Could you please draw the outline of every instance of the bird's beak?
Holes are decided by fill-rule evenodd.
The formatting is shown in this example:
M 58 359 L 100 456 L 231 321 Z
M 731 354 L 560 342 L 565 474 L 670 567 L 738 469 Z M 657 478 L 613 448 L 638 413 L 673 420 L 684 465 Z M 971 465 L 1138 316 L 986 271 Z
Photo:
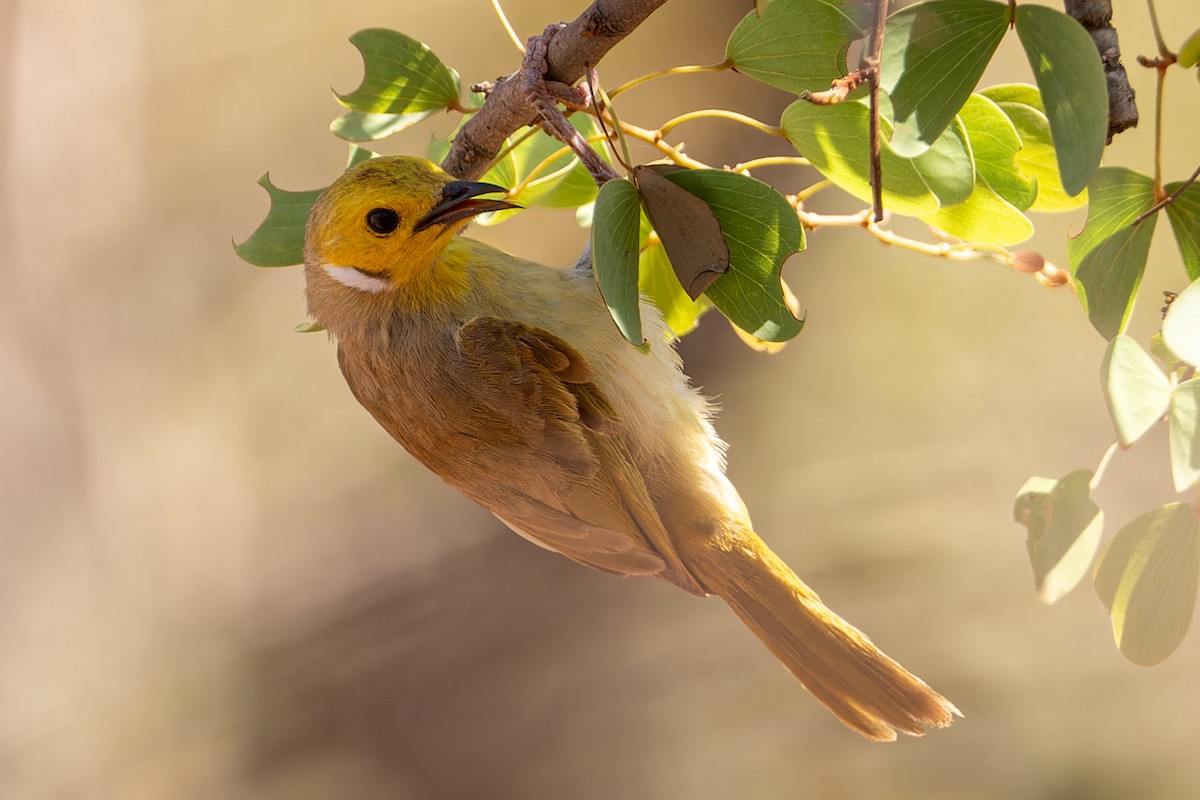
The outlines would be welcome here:
M 433 207 L 428 214 L 416 223 L 413 230 L 417 232 L 436 225 L 445 225 L 486 212 L 521 207 L 513 203 L 498 199 L 477 200 L 478 195 L 497 193 L 508 193 L 503 187 L 488 183 L 464 181 L 451 181 L 444 186 L 442 200 Z

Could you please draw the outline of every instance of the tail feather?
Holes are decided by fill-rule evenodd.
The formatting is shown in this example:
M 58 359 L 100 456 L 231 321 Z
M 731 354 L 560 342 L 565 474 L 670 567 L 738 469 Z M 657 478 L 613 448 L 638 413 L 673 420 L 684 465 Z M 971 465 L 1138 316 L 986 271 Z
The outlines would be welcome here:
M 952 704 L 877 648 L 866 636 L 832 612 L 753 532 L 744 531 L 724 541 L 712 542 L 686 560 L 690 569 L 712 594 L 719 595 L 815 698 L 849 727 L 871 740 L 894 741 L 897 730 L 912 735 L 923 735 L 926 726 L 944 727 L 960 714 Z

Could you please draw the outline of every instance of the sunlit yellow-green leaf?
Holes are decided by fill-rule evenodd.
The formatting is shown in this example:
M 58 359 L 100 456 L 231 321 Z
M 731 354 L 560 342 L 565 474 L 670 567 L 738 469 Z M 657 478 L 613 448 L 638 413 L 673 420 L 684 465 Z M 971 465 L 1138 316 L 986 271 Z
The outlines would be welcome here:
M 935 213 L 921 218 L 923 222 L 945 233 L 963 240 L 984 244 L 1008 247 L 1020 243 L 1032 236 L 1034 229 L 1032 222 L 1019 210 L 997 194 L 981 175 L 968 198 L 959 204 L 941 208 Z
M 1130 336 L 1118 335 L 1110 341 L 1102 363 L 1101 375 L 1103 391 L 1109 412 L 1121 442 L 1127 445 L 1137 440 L 1158 420 L 1165 414 L 1171 393 L 1170 381 L 1149 355 Z
M 959 114 L 967 133 L 977 176 L 986 182 L 987 186 L 1010 205 L 1023 212 L 1035 202 L 1038 192 L 1037 180 L 1022 174 L 1017 164 L 1016 157 L 1022 146 L 1021 137 L 1012 121 L 994 101 L 981 94 L 971 94 Z
M 1181 67 L 1189 68 L 1196 65 L 1200 60 L 1200 29 L 1196 29 L 1184 42 L 1180 47 L 1177 56 L 1177 60 Z
M 660 241 L 651 241 L 641 251 L 639 263 L 639 287 L 642 293 L 660 309 L 668 326 L 676 336 L 682 336 L 694 329 L 703 313 L 712 307 L 712 303 L 704 294 L 693 301 L 683 289 L 672 268 Z
M 1103 523 L 1103 514 L 1089 497 L 1092 472 L 1078 469 L 1057 481 L 1046 478 L 1031 478 L 1019 492 L 1014 503 L 1014 519 L 1028 529 L 1027 547 L 1039 596 L 1044 603 L 1053 604 L 1075 587 L 1087 572 L 1097 548 Z
M 1200 378 L 1193 378 L 1178 385 L 1171 396 L 1168 415 L 1169 427 L 1169 447 L 1174 485 L 1177 492 L 1183 492 L 1200 482 Z
M 786 137 L 801 154 L 808 158 L 812 165 L 841 188 L 865 202 L 870 202 L 872 197 L 869 176 L 869 153 L 867 145 L 868 108 L 859 102 L 846 102 L 830 106 L 817 106 L 800 99 L 788 106 L 781 119 L 781 126 Z M 938 198 L 930 189 L 911 159 L 899 157 L 884 143 L 881 149 L 884 207 L 894 212 L 912 216 L 932 214 L 940 205 Z M 881 120 L 881 127 L 888 133 L 886 120 Z
M 1140 517 L 1121 529 L 1102 552 L 1097 562 L 1093 578 L 1098 595 L 1109 610 L 1115 642 L 1124 656 L 1139 665 L 1150 666 L 1161 662 L 1176 649 L 1186 634 L 1193 615 L 1200 575 L 1200 532 L 1197 528 L 1195 509 L 1184 503 L 1172 503 Z
M 1049 123 L 1044 113 L 1032 105 L 1001 100 L 998 105 L 1013 123 L 1021 138 L 1021 148 L 1017 153 L 1015 159 L 1021 174 L 1037 181 L 1037 197 L 1028 210 L 1045 212 L 1073 210 L 1087 203 L 1087 190 L 1074 196 L 1069 194 L 1063 186 L 1059 172 L 1056 153 L 1051 139 Z

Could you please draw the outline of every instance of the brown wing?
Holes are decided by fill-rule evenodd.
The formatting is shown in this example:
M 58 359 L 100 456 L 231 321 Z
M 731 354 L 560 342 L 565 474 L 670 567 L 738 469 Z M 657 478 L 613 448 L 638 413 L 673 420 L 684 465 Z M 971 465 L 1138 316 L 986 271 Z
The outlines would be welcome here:
M 515 467 L 507 474 L 495 474 L 492 486 L 481 489 L 476 498 L 514 529 L 579 562 L 615 574 L 657 574 L 696 594 L 705 592 L 680 561 L 623 438 L 622 424 L 611 404 L 595 384 L 593 370 L 581 354 L 557 336 L 521 323 L 492 317 L 478 317 L 464 324 L 455 335 L 463 366 L 461 386 L 510 425 L 517 437 L 508 436 L 503 459 Z

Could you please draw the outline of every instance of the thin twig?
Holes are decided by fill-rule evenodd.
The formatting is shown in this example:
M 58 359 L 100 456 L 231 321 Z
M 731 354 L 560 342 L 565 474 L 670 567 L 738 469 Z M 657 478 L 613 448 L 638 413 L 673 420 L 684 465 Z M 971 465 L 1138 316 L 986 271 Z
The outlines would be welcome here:
M 870 120 L 869 118 L 870 178 L 872 190 L 872 203 L 873 219 L 877 222 L 882 221 L 884 212 L 882 194 L 881 144 L 879 99 L 880 81 L 880 63 L 888 6 L 887 0 L 876 0 L 876 14 L 871 39 L 870 54 L 864 60 L 864 65 L 868 70 Z
M 1152 207 L 1138 217 L 1133 224 L 1136 225 L 1156 213 L 1160 210 L 1174 203 L 1180 195 L 1200 177 L 1200 166 L 1198 166 L 1188 179 L 1187 179 L 1171 194 L 1161 199 Z

